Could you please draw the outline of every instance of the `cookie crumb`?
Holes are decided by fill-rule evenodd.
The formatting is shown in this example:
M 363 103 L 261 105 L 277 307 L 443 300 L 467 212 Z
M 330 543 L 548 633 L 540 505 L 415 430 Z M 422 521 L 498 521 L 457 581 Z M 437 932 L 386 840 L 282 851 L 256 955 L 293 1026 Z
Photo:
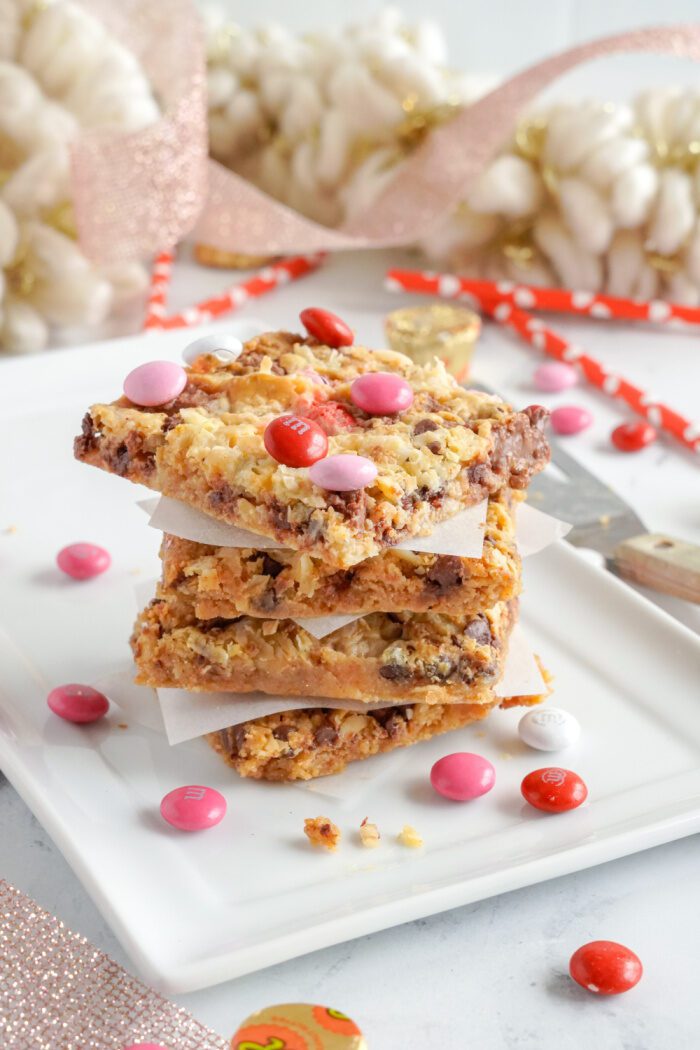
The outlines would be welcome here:
M 513 758 L 513 754 L 505 751 L 504 751 L 500 753 L 500 758 L 505 761 L 510 760 Z
M 610 525 L 611 520 L 611 516 L 608 514 L 604 514 L 599 516 L 598 520 L 600 525 L 605 529 Z
M 405 825 L 397 837 L 399 842 L 406 847 L 414 849 L 419 848 L 423 846 L 423 840 L 416 830 L 416 829 L 409 825 Z
M 123 730 L 129 729 L 128 728 L 128 724 L 124 723 L 119 723 L 118 722 L 117 727 Z
M 18 527 L 15 525 L 11 525 L 6 527 L 3 531 L 5 535 L 15 535 L 18 531 Z
M 332 851 L 336 850 L 340 841 L 341 835 L 340 829 L 328 818 L 323 816 L 313 818 L 306 818 L 304 822 L 304 832 L 313 846 L 318 846 Z
M 367 816 L 362 822 L 360 826 L 359 833 L 361 844 L 366 848 L 372 849 L 377 847 L 380 843 L 381 836 L 378 828 L 376 824 L 368 822 Z

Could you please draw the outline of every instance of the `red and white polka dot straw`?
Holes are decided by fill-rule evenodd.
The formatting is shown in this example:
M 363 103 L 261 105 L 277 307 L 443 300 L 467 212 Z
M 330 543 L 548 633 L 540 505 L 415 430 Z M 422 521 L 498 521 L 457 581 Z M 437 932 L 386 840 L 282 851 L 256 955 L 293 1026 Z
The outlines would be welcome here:
M 287 258 L 260 269 L 253 276 L 233 285 L 220 294 L 200 302 L 175 315 L 164 317 L 160 327 L 164 329 L 184 328 L 208 322 L 241 307 L 250 299 L 259 297 L 282 285 L 307 275 L 319 267 L 325 257 L 323 253 Z
M 602 364 L 508 299 L 499 299 L 496 286 L 489 282 L 483 282 L 488 287 L 478 293 L 474 286 L 482 282 L 467 282 L 470 290 L 464 291 L 462 279 L 455 275 L 392 270 L 386 276 L 386 286 L 389 290 L 424 293 L 459 299 L 473 298 L 495 320 L 514 331 L 529 344 L 558 360 L 572 364 L 579 368 L 587 381 L 610 396 L 623 401 L 653 425 L 669 433 L 693 452 L 700 452 L 700 424 L 695 424 L 622 377 L 607 370 Z
M 518 307 L 546 312 L 567 313 L 607 320 L 637 321 L 677 325 L 700 325 L 700 308 L 658 300 L 643 301 L 583 291 L 518 284 L 508 281 L 490 281 L 465 278 L 452 274 L 430 274 L 420 271 L 394 269 L 387 272 L 387 281 L 395 281 L 406 291 L 414 281 L 427 277 L 438 279 L 448 290 L 445 294 L 452 295 L 455 282 L 459 282 L 459 291 L 465 295 L 471 295 L 480 303 L 487 299 L 509 302 Z
M 145 318 L 143 326 L 144 330 L 157 329 L 161 328 L 166 312 L 167 293 L 171 277 L 174 260 L 174 253 L 168 250 L 160 253 L 154 261 Z

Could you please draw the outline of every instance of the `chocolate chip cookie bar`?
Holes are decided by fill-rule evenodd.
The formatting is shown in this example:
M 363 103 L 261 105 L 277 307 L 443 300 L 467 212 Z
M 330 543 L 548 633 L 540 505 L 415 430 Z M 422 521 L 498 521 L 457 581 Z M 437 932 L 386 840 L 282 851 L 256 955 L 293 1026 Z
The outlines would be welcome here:
M 328 697 L 366 701 L 414 701 L 424 703 L 485 703 L 491 699 L 491 690 L 502 674 L 511 629 L 517 617 L 517 599 L 498 604 L 486 612 L 451 616 L 435 613 L 371 613 L 318 640 L 292 620 L 244 617 L 198 621 L 191 603 L 160 588 L 158 597 L 147 606 L 137 621 L 131 641 L 140 684 L 191 690 L 245 692 L 258 691 L 286 696 Z
M 516 697 L 501 701 L 492 698 L 485 704 L 421 704 L 394 706 L 363 713 L 319 708 L 275 714 L 206 735 L 208 742 L 241 776 L 274 781 L 305 780 L 341 772 L 349 763 L 411 745 L 483 719 L 497 706 L 528 705 L 540 703 L 545 695 Z
M 474 558 L 430 554 L 392 548 L 341 571 L 316 557 L 301 551 L 213 547 L 165 534 L 161 548 L 163 582 L 167 590 L 176 590 L 191 601 L 198 619 L 234 618 L 242 614 L 258 617 L 295 618 L 403 610 L 414 612 L 434 611 L 455 614 L 475 613 L 516 596 L 520 589 L 520 561 L 515 540 L 515 506 L 522 494 L 518 493 L 489 500 L 482 557 Z
M 75 447 L 76 458 L 181 500 L 212 516 L 277 540 L 284 546 L 323 559 L 329 567 L 348 568 L 411 535 L 427 535 L 439 521 L 505 487 L 524 489 L 533 475 L 544 467 L 550 454 L 543 428 L 547 413 L 537 406 L 518 412 L 496 397 L 461 388 L 438 361 L 418 366 L 401 354 L 352 346 L 333 348 L 292 333 L 276 332 L 249 340 L 236 360 L 223 362 L 214 354 L 201 354 L 183 376 L 184 389 L 168 402 L 154 407 L 139 406 L 124 396 L 110 404 L 95 404 L 85 416 Z M 327 434 L 327 461 L 340 454 L 369 461 L 376 476 L 362 488 L 334 492 L 311 481 L 308 468 L 283 465 L 268 452 L 263 437 L 268 424 L 287 413 L 313 422 Z M 360 408 L 351 395 L 352 382 L 367 373 L 397 373 L 411 386 L 412 402 L 406 409 L 391 415 L 373 414 Z

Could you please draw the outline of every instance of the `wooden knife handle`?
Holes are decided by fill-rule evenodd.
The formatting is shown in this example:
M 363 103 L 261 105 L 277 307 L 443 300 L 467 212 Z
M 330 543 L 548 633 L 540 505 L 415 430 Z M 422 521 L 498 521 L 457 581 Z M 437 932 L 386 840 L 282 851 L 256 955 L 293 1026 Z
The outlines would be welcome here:
M 614 551 L 613 562 L 620 575 L 627 579 L 665 593 L 700 604 L 700 546 L 661 534 L 643 534 L 621 543 Z

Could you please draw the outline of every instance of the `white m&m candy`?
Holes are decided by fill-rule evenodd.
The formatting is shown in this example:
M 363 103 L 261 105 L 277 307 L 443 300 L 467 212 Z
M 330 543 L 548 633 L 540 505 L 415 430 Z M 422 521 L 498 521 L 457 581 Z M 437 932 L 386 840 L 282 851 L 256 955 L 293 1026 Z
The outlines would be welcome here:
M 550 707 L 544 707 L 529 711 L 519 720 L 518 729 L 520 737 L 524 743 L 533 748 L 545 751 L 556 751 L 570 746 L 578 739 L 580 732 L 580 725 L 576 718 L 568 712 L 558 708 Z
M 230 334 L 215 334 L 202 337 L 190 343 L 184 348 L 182 356 L 186 364 L 192 364 L 200 355 L 209 354 L 214 356 L 223 363 L 229 363 L 237 358 L 242 352 L 243 344 L 240 339 Z

